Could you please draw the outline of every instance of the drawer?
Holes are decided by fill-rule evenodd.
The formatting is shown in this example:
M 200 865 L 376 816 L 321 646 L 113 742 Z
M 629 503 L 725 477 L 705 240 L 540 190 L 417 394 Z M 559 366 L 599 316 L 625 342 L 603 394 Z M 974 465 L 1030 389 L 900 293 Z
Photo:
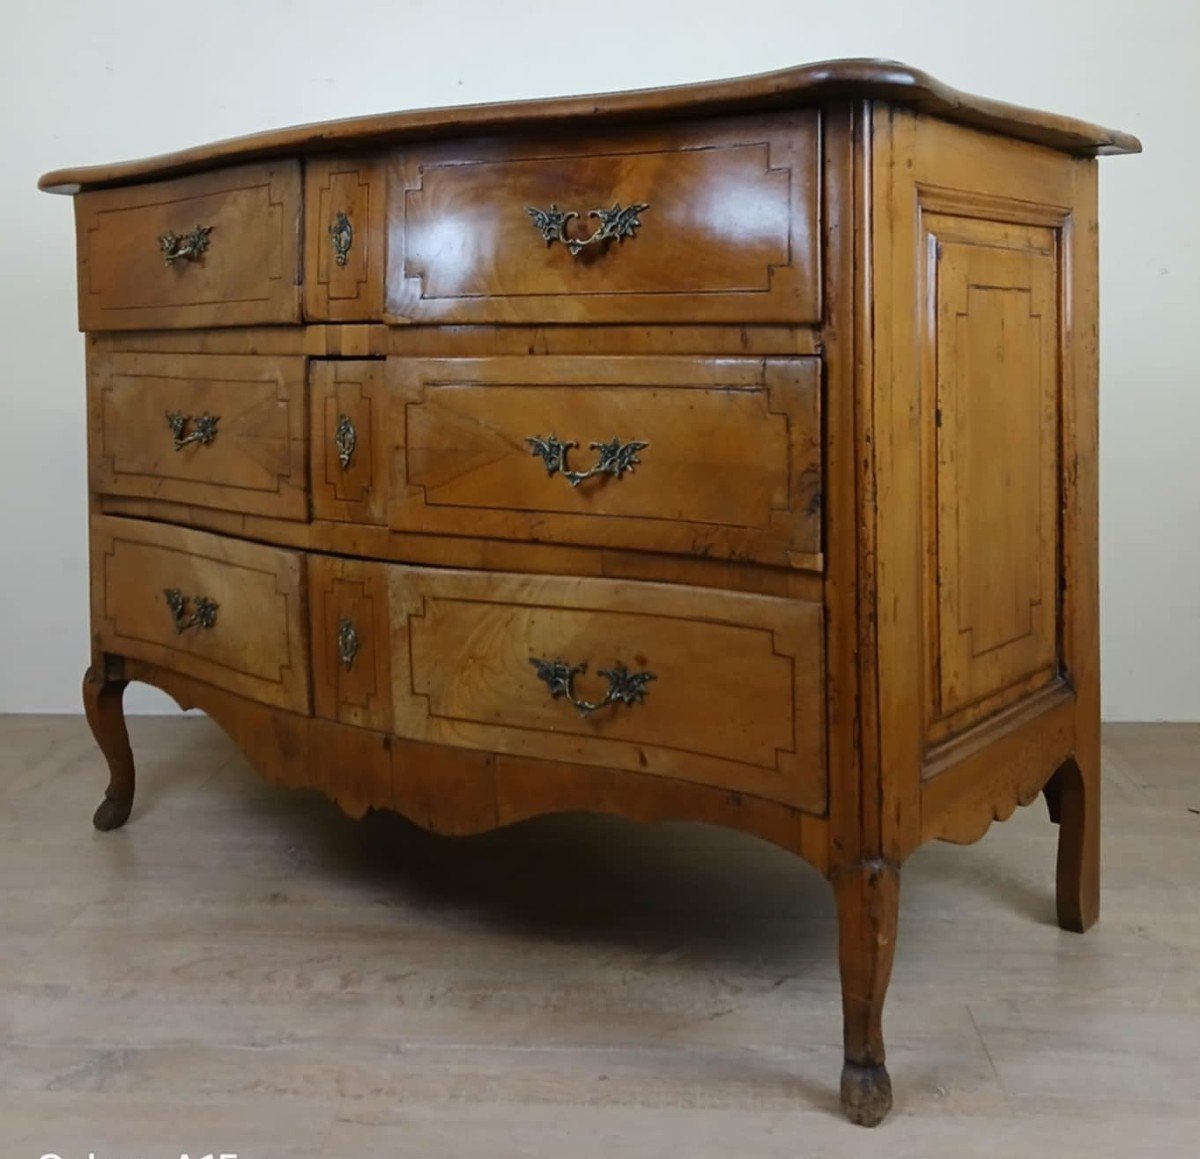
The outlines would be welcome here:
M 304 313 L 307 320 L 340 321 L 380 320 L 383 313 L 384 260 L 386 235 L 386 166 L 380 157 L 350 156 L 331 158 L 307 158 L 305 165 L 305 240 Z
M 308 470 L 304 357 L 212 355 L 97 351 L 89 361 L 90 476 L 93 489 L 100 493 L 166 500 L 235 512 L 301 520 L 308 519 L 307 474 Z
M 825 808 L 822 612 L 817 603 L 648 583 L 440 570 L 387 565 L 391 612 L 391 669 L 394 731 L 404 737 L 462 747 L 667 776 L 760 796 L 818 813 Z
M 75 198 L 77 238 L 80 328 L 87 331 L 203 327 L 297 322 L 300 318 L 300 251 L 301 175 L 298 161 L 241 166 L 165 182 L 84 193 Z
M 814 323 L 820 320 L 817 213 L 819 172 L 818 117 L 813 109 L 624 131 L 415 145 L 396 155 L 389 183 L 388 315 L 395 320 L 463 322 L 757 322 Z
M 819 362 L 815 359 L 632 358 L 542 357 L 462 360 L 389 360 L 390 442 L 395 446 L 388 523 L 401 530 L 619 547 L 811 567 L 820 548 Z M 321 453 L 329 459 L 333 444 L 326 436 Z
M 311 406 L 312 506 L 314 518 L 386 526 L 391 451 L 388 415 L 390 410 L 384 360 L 322 359 L 310 363 Z
M 309 677 L 303 558 L 296 553 L 168 525 L 98 516 L 92 522 L 92 626 L 98 650 L 156 663 L 258 701 L 305 713 L 309 707 Z
M 315 554 L 308 557 L 308 583 L 312 632 L 313 692 L 314 713 L 318 716 L 381 732 L 391 731 L 390 629 L 388 564 Z

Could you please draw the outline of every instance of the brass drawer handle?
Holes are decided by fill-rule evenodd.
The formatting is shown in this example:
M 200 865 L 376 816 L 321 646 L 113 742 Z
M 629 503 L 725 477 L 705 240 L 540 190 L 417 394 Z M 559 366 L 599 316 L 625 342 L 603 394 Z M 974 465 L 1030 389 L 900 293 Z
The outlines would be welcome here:
M 191 628 L 210 629 L 215 626 L 217 610 L 219 606 L 215 601 L 203 596 L 187 597 L 178 589 L 164 589 L 165 598 L 172 615 L 176 632 L 180 634 Z M 188 603 L 194 603 L 194 610 L 188 615 Z
M 531 456 L 542 458 L 549 477 L 560 473 L 573 488 L 586 480 L 599 475 L 611 475 L 619 480 L 626 471 L 632 472 L 641 461 L 637 456 L 638 452 L 650 446 L 649 442 L 632 440 L 624 444 L 616 437 L 607 442 L 591 442 L 588 447 L 599 452 L 598 462 L 586 471 L 576 471 L 568 469 L 567 458 L 569 451 L 579 445 L 576 441 L 560 441 L 553 433 L 545 438 L 539 436 L 527 437 L 525 441 L 531 446 Z
M 343 470 L 348 469 L 357 444 L 357 434 L 355 426 L 349 415 L 345 414 L 339 414 L 333 440 L 340 464 Z
M 339 212 L 336 216 L 334 222 L 328 230 L 337 266 L 343 266 L 347 265 L 347 258 L 353 242 L 353 228 L 349 218 L 344 212 Z
M 193 420 L 192 416 L 178 412 L 167 412 L 166 421 L 172 432 L 174 449 L 178 452 L 191 443 L 205 445 L 212 443 L 216 434 L 220 416 L 215 416 L 206 412 Z M 194 429 L 189 433 L 185 433 L 189 424 L 194 421 Z
M 643 702 L 647 693 L 646 685 L 657 676 L 649 671 L 631 672 L 621 663 L 616 663 L 609 669 L 598 670 L 598 674 L 608 680 L 609 686 L 605 696 L 599 701 L 589 701 L 575 697 L 573 686 L 574 677 L 587 672 L 587 662 L 571 665 L 559 658 L 549 661 L 530 656 L 530 663 L 535 667 L 538 677 L 547 684 L 552 699 L 565 698 L 583 717 L 616 703 L 630 705 Z
M 610 209 L 599 208 L 589 211 L 587 217 L 597 219 L 599 224 L 592 234 L 585 238 L 570 238 L 566 232 L 567 223 L 572 219 L 581 217 L 579 213 L 561 211 L 553 202 L 546 211 L 532 206 L 526 207 L 535 228 L 548 246 L 557 241 L 564 244 L 572 256 L 576 256 L 587 247 L 615 239 L 619 242 L 635 236 L 635 232 L 641 225 L 638 215 L 650 207 L 647 203 L 632 203 L 624 208 L 617 202 Z
M 215 227 L 198 225 L 186 235 L 178 235 L 172 232 L 159 236 L 158 242 L 166 264 L 171 265 L 182 259 L 193 261 L 206 251 L 209 245 L 209 236 Z
M 337 634 L 337 643 L 339 659 L 347 671 L 351 669 L 355 658 L 359 650 L 359 639 L 354 625 L 351 619 L 347 617 L 340 617 Z

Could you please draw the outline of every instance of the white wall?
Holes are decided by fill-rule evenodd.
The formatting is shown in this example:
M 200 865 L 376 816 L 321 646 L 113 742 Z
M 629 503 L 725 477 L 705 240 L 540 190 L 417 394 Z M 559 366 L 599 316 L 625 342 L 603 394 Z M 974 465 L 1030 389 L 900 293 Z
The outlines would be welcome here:
M 1200 166 L 1193 121 L 1199 104 L 1200 4 L 1175 0 L 1008 0 L 1003 5 L 957 0 L 849 0 L 821 4 L 779 0 L 398 0 L 332 3 L 314 0 L 38 0 L 7 23 L 0 53 L 0 189 L 0 711 L 75 711 L 88 645 L 86 614 L 83 357 L 75 323 L 71 202 L 35 193 L 36 176 L 50 168 L 140 156 L 274 126 L 409 107 L 609 90 L 731 76 L 835 56 L 874 55 L 903 59 L 959 87 L 1132 130 L 1143 137 L 1146 155 L 1102 162 L 1102 591 L 1105 713 L 1109 719 L 1200 719 L 1200 402 L 1192 343 L 1200 329 Z M 134 710 L 166 706 L 159 694 L 139 688 L 128 700 Z

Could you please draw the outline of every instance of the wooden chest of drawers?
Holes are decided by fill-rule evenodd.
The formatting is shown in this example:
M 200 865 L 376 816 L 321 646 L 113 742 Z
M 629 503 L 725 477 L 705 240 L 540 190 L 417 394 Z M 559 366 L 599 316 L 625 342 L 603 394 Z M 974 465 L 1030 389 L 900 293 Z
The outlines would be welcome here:
M 88 333 L 93 651 L 84 705 L 111 772 L 97 827 L 121 826 L 133 807 L 134 771 L 120 706 L 126 682 L 143 679 L 210 713 L 274 781 L 322 789 L 353 815 L 389 807 L 440 833 L 471 833 L 549 811 L 603 810 L 642 820 L 689 818 L 737 827 L 793 850 L 831 880 L 838 904 L 845 1040 L 842 1103 L 855 1122 L 877 1124 L 892 1103 L 880 1025 L 895 940 L 900 863 L 926 839 L 968 842 L 1043 792 L 1059 831 L 1058 908 L 1061 925 L 1081 932 L 1097 917 L 1099 839 L 1096 536 L 1096 155 L 1138 151 L 1131 136 L 966 96 L 892 62 L 842 61 L 730 82 L 600 97 L 400 114 L 264 134 L 141 162 L 48 174 L 42 187 L 76 195 L 80 326 Z

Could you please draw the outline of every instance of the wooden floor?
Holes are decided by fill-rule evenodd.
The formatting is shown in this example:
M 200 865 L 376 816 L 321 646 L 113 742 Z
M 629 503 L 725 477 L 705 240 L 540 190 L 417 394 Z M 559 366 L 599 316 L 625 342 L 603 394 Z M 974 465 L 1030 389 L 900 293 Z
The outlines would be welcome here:
M 131 721 L 142 786 L 129 827 L 101 836 L 88 822 L 106 778 L 81 718 L 0 717 L 0 1157 L 150 1159 L 235 1151 L 241 1159 L 709 1157 L 1127 1157 L 1200 1155 L 1200 726 L 1117 726 L 1106 729 L 1105 863 L 1102 924 L 1083 938 L 1052 925 L 1053 830 L 1041 805 L 1021 811 L 973 848 L 927 847 L 905 867 L 898 957 L 885 1022 L 897 1107 L 876 1133 L 849 1126 L 837 1110 L 840 1026 L 832 904 L 826 884 L 798 861 L 753 839 L 688 824 L 642 827 L 607 818 L 552 817 L 472 840 L 435 839 L 388 815 L 351 823 L 320 798 L 264 786 L 213 724 L 196 716 Z

